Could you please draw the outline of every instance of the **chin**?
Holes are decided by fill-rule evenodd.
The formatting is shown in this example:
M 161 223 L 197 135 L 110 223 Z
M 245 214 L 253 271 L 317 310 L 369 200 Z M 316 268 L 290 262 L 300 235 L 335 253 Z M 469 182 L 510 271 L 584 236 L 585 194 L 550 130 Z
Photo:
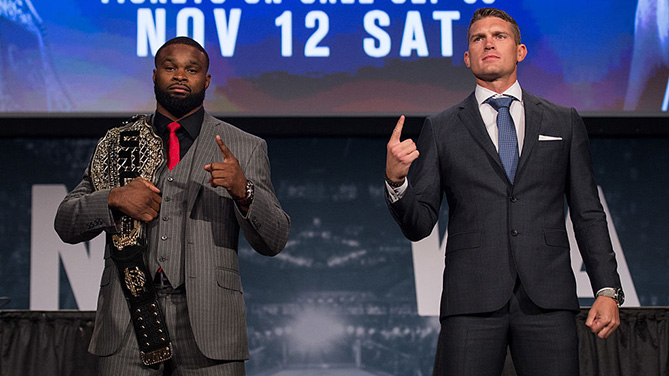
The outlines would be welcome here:
M 474 75 L 476 77 L 481 80 L 486 81 L 493 81 L 502 76 L 499 72 L 482 72 Z

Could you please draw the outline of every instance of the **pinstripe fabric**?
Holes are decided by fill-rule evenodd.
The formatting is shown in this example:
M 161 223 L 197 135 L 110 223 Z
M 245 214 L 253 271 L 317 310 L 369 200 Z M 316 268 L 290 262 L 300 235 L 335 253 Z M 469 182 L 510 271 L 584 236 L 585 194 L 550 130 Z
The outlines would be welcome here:
M 167 324 L 171 329 L 170 333 L 174 348 L 174 359 L 153 367 L 147 367 L 142 364 L 138 356 L 139 350 L 132 329 L 128 329 L 120 350 L 109 356 L 100 357 L 99 366 L 99 376 L 112 376 L 123 375 L 148 376 L 168 374 L 176 376 L 188 376 L 192 375 L 205 376 L 241 376 L 245 375 L 244 361 L 219 361 L 206 358 L 199 350 L 194 338 L 188 319 L 188 312 L 185 293 L 181 290 L 166 289 L 158 291 L 158 301 L 164 314 Z
M 156 186 L 161 190 L 162 199 L 159 217 L 149 225 L 147 231 L 148 235 L 149 253 L 147 259 L 147 264 L 153 272 L 157 271 L 161 266 L 173 287 L 181 286 L 184 280 L 184 240 L 186 224 L 186 194 L 188 183 L 188 179 L 193 167 L 193 155 L 197 149 L 198 139 L 175 167 L 171 170 L 165 168 L 161 169 Z
M 190 171 L 181 183 L 183 198 L 176 203 L 181 211 L 181 218 L 172 218 L 169 231 L 181 231 L 179 240 L 183 261 L 183 273 L 190 321 L 197 346 L 205 356 L 212 359 L 239 360 L 248 358 L 245 311 L 237 251 L 240 228 L 252 247 L 261 254 L 273 256 L 279 253 L 285 245 L 290 231 L 290 219 L 282 209 L 274 193 L 270 178 L 270 169 L 265 141 L 242 131 L 206 113 L 197 142 L 189 151 L 186 157 L 193 160 L 172 171 L 191 165 Z M 64 241 L 74 243 L 91 239 L 102 231 L 113 231 L 113 218 L 107 205 L 108 191 L 93 192 L 87 169 L 81 182 L 61 203 L 55 221 L 56 230 Z M 89 351 L 102 356 L 115 353 L 120 347 L 130 324 L 128 310 L 120 288 L 118 277 L 107 248 L 105 255 L 105 269 L 102 276 L 95 328 Z M 224 159 L 214 139 L 217 133 L 239 161 L 245 176 L 255 184 L 254 200 L 245 216 L 240 212 L 227 191 L 223 187 L 212 188 L 208 182 L 211 175 L 202 168 L 207 164 Z M 151 241 L 163 230 L 161 220 L 164 213 L 162 206 L 160 216 L 146 227 Z M 160 255 L 149 254 L 147 261 L 150 266 L 155 266 Z M 162 172 L 160 179 L 168 177 Z

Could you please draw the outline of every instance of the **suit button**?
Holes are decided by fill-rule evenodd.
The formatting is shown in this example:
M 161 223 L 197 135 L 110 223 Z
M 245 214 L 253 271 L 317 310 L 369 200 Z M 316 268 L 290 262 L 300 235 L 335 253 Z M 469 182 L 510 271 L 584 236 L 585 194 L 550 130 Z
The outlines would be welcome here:
M 164 257 L 160 257 L 159 260 L 161 262 L 163 262 L 167 260 L 168 259 Z
M 172 182 L 174 181 L 174 178 L 173 177 L 169 177 L 168 176 L 167 181 Z
M 511 235 L 515 237 L 516 236 L 518 235 L 518 231 L 514 229 L 515 230 L 511 230 Z
M 169 219 L 169 217 L 167 216 L 163 216 L 163 218 L 161 218 L 165 221 L 168 221 Z
M 167 241 L 168 237 L 164 235 L 162 237 L 161 235 L 161 240 L 165 241 L 166 239 Z
M 169 197 L 165 197 L 164 200 L 167 202 L 171 200 L 172 199 L 168 196 Z
M 512 203 L 516 203 L 518 201 L 517 197 L 513 196 L 510 198 L 510 200 Z

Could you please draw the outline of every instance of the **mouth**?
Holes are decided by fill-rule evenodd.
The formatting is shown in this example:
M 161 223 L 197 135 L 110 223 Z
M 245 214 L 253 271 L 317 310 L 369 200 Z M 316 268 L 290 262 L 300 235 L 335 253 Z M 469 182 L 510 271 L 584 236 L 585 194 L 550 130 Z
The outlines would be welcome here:
M 482 58 L 484 59 L 481 60 L 485 61 L 490 60 L 494 60 L 499 59 L 499 56 L 493 55 L 489 55 Z
M 189 93 L 192 91 L 191 90 L 188 86 L 181 84 L 172 84 L 174 85 L 170 85 L 167 89 L 174 93 Z

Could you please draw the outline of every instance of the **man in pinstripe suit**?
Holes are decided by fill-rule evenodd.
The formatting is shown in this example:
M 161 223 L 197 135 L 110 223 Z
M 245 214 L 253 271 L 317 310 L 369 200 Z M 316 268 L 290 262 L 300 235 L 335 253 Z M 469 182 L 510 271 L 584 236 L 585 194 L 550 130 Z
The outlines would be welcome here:
M 171 169 L 161 167 L 155 185 L 139 177 L 122 187 L 94 191 L 89 166 L 79 184 L 61 203 L 55 221 L 56 230 L 64 241 L 74 243 L 89 240 L 104 231 L 113 234 L 116 219 L 123 214 L 146 223 L 148 247 L 144 259 L 148 269 L 156 273 L 154 283 L 174 350 L 172 359 L 151 367 L 141 364 L 136 338 L 118 276 L 107 245 L 94 331 L 89 350 L 100 357 L 99 375 L 244 375 L 244 360 L 248 358 L 245 310 L 239 268 L 237 249 L 240 228 L 255 251 L 272 257 L 284 249 L 290 230 L 290 219 L 282 209 L 273 191 L 265 141 L 218 120 L 204 111 L 203 102 L 210 81 L 208 54 L 198 43 L 187 37 L 179 37 L 166 42 L 156 54 L 153 77 L 158 108 L 150 120 L 156 132 L 168 146 L 169 137 L 168 124 L 176 121 L 181 127 L 175 132 L 179 142 L 179 163 Z

